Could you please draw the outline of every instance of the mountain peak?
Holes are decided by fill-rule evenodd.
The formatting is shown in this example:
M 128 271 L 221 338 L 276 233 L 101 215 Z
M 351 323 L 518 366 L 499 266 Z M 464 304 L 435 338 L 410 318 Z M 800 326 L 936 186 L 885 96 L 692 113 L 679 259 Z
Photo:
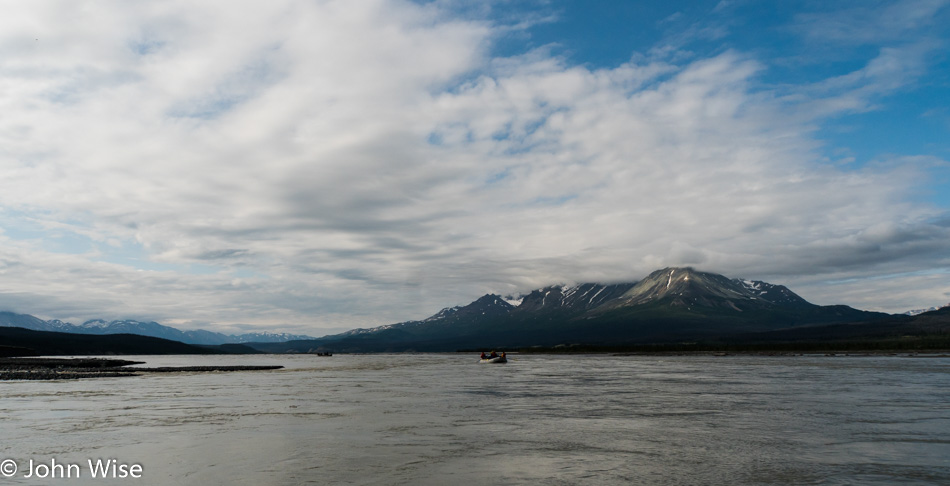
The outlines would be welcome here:
M 470 304 L 464 307 L 475 306 L 491 306 L 512 307 L 504 298 L 498 295 L 489 293 L 491 294 L 486 294 Z
M 728 308 L 741 312 L 743 308 L 775 305 L 803 307 L 812 305 L 785 287 L 762 282 L 728 278 L 719 274 L 698 271 L 691 267 L 669 267 L 653 272 L 627 291 L 613 307 L 629 306 L 669 300 L 670 305 L 691 308 L 695 306 Z
M 460 308 L 457 313 L 461 315 L 475 315 L 494 316 L 508 314 L 514 307 L 501 296 L 494 294 L 486 294 L 470 304 Z

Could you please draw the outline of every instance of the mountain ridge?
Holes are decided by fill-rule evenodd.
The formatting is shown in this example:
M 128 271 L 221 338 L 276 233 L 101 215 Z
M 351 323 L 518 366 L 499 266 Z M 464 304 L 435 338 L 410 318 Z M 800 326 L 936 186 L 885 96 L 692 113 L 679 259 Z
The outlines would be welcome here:
M 427 318 L 356 329 L 320 338 L 292 334 L 252 333 L 229 335 L 203 330 L 183 331 L 153 322 L 92 319 L 78 326 L 55 319 L 46 321 L 30 315 L 0 312 L 0 326 L 16 326 L 40 331 L 103 335 L 125 333 L 169 339 L 190 344 L 211 345 L 254 342 L 254 348 L 266 352 L 451 350 L 485 345 L 489 347 L 548 346 L 564 343 L 606 344 L 679 342 L 691 340 L 716 339 L 723 336 L 790 335 L 808 335 L 807 327 L 852 324 L 846 328 L 848 335 L 861 334 L 861 324 L 889 318 L 900 326 L 906 316 L 864 311 L 841 305 L 822 306 L 810 303 L 784 286 L 699 271 L 691 267 L 667 267 L 653 272 L 636 282 L 606 284 L 592 283 L 547 286 L 513 297 L 488 293 L 468 304 L 444 308 Z
M 878 320 L 891 315 L 854 309 L 847 306 L 821 306 L 810 303 L 784 286 L 755 280 L 733 279 L 717 274 L 698 271 L 690 267 L 668 267 L 653 272 L 640 281 L 614 284 L 585 283 L 574 285 L 556 285 L 533 290 L 516 298 L 487 294 L 464 306 L 446 307 L 428 318 L 350 331 L 317 339 L 256 347 L 273 352 L 328 350 L 347 351 L 392 351 L 411 350 L 444 351 L 465 347 L 511 347 L 546 346 L 567 342 L 581 342 L 590 344 L 668 342 L 730 334 L 762 332 L 796 327 Z
M 0 311 L 0 327 L 19 327 L 36 331 L 55 332 L 88 335 L 102 335 L 129 334 L 160 338 L 195 345 L 241 344 L 251 342 L 281 342 L 304 339 L 315 339 L 311 336 L 282 333 L 254 332 L 237 335 L 230 335 L 201 329 L 184 331 L 152 321 L 147 322 L 128 319 L 107 321 L 103 319 L 91 319 L 77 325 L 62 321 L 58 319 L 44 320 L 28 314 L 19 314 L 8 311 Z

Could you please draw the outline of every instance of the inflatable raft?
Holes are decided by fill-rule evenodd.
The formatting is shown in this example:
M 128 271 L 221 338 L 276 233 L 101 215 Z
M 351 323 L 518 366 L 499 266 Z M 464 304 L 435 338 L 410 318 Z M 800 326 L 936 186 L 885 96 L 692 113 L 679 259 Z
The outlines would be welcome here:
M 508 362 L 507 358 L 502 356 L 499 356 L 494 358 L 490 358 L 480 359 L 480 363 L 484 364 L 487 363 L 491 364 L 498 363 L 506 363 Z

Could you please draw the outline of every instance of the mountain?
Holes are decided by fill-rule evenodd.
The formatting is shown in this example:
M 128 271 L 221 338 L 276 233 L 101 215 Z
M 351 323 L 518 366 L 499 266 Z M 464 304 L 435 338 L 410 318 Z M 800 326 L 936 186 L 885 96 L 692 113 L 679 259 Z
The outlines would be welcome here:
M 943 306 L 937 307 L 936 306 L 928 308 L 922 309 L 916 309 L 907 311 L 903 313 L 903 315 L 914 316 L 921 314 L 938 310 L 950 307 L 950 304 L 948 304 Z
M 91 320 L 77 326 L 57 320 L 44 321 L 33 316 L 0 311 L 0 326 L 12 326 L 43 331 L 80 333 L 88 335 L 133 334 L 204 345 L 244 343 L 262 352 L 364 352 L 451 351 L 463 348 L 517 348 L 571 344 L 627 346 L 631 345 L 694 342 L 790 342 L 911 336 L 940 341 L 950 328 L 950 307 L 919 314 L 914 317 L 863 311 L 842 305 L 820 306 L 808 302 L 783 285 L 727 277 L 686 267 L 659 269 L 639 281 L 606 285 L 596 283 L 548 286 L 516 297 L 487 294 L 467 305 L 444 308 L 428 318 L 350 331 L 317 339 L 289 334 L 252 333 L 232 336 L 201 330 L 183 331 L 153 322 Z
M 938 309 L 924 312 L 911 316 L 904 314 L 893 315 L 869 322 L 849 323 L 840 323 L 817 326 L 804 326 L 771 331 L 730 336 L 729 341 L 734 344 L 742 344 L 777 343 L 794 345 L 807 344 L 798 348 L 817 348 L 814 344 L 820 344 L 829 349 L 847 349 L 855 346 L 862 349 L 917 350 L 944 350 L 950 348 L 950 305 Z
M 729 308 L 739 311 L 751 308 L 766 308 L 774 306 L 796 308 L 808 307 L 812 305 L 785 287 L 764 282 L 738 279 L 729 279 L 721 275 L 696 271 L 691 268 L 667 268 L 654 272 L 636 284 L 612 303 L 611 307 L 629 307 L 659 301 L 668 301 L 670 305 L 689 308 L 693 306 Z
M 446 308 L 426 319 L 351 331 L 318 339 L 252 346 L 267 352 L 350 351 L 444 351 L 467 348 L 551 346 L 564 343 L 582 343 L 600 345 L 677 342 L 808 326 L 871 321 L 887 318 L 887 314 L 862 311 L 845 306 L 819 306 L 808 302 L 784 286 L 764 282 L 730 278 L 689 268 L 666 268 L 654 272 L 638 282 L 607 285 L 592 283 L 570 286 L 559 285 L 541 288 L 515 299 L 488 294 L 465 306 Z
M 58 320 L 45 321 L 34 316 L 9 312 L 0 312 L 0 327 L 19 327 L 32 330 L 96 335 L 129 334 L 153 337 L 177 341 L 189 344 L 204 345 L 238 344 L 252 342 L 280 342 L 313 338 L 309 336 L 280 333 L 255 332 L 238 335 L 230 335 L 204 330 L 196 330 L 184 331 L 157 323 L 132 320 L 119 320 L 107 321 L 100 319 L 89 320 L 78 326 Z
M 17 327 L 0 327 L 0 356 L 22 356 L 93 355 L 148 355 L 171 354 L 247 354 L 259 352 L 244 345 L 200 346 L 185 344 L 181 342 L 147 336 L 123 334 L 95 335 L 79 335 L 72 333 L 38 331 Z
M 0 311 L 0 327 L 19 327 L 38 331 L 69 332 L 73 325 L 57 320 L 45 321 L 33 316 L 24 314 L 18 314 L 6 311 Z

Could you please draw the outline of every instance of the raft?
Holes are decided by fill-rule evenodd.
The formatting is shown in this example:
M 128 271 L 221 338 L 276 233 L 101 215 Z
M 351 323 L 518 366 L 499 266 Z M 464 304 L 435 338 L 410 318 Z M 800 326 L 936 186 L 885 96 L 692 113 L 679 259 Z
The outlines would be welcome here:
M 480 363 L 485 364 L 506 363 L 508 362 L 507 358 L 502 356 L 497 356 L 499 357 L 492 358 L 480 359 Z

